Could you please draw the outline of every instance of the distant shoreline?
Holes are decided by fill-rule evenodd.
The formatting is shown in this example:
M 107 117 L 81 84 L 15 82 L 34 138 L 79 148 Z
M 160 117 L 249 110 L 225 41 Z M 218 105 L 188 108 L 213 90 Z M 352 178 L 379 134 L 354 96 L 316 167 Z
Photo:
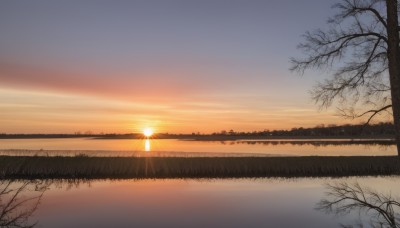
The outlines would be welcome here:
M 393 140 L 395 139 L 393 135 L 369 135 L 347 136 L 267 136 L 243 135 L 245 136 L 237 135 L 193 135 L 189 134 L 185 135 L 184 134 L 180 135 L 158 134 L 153 137 L 149 139 L 175 139 L 182 140 L 205 141 L 225 141 L 248 140 L 314 140 L 312 139 L 319 140 L 378 140 L 380 141 L 385 140 Z M 141 134 L 108 135 L 84 135 L 50 134 L 9 134 L 5 135 L 0 135 L 0 140 L 5 139 L 56 139 L 83 138 L 88 138 L 96 140 L 100 140 L 135 139 L 145 139 L 145 137 Z
M 245 140 L 268 139 L 394 139 L 395 137 L 394 127 L 392 123 L 380 123 L 376 124 L 368 125 L 363 124 L 353 125 L 340 125 L 342 126 L 330 125 L 326 126 L 322 125 L 311 128 L 293 128 L 290 130 L 270 130 L 266 129 L 262 131 L 254 131 L 248 132 L 229 130 L 230 131 L 223 130 L 219 132 L 215 132 L 210 134 L 205 134 L 198 132 L 194 132 L 189 134 L 161 133 L 157 133 L 151 136 L 151 138 L 158 139 L 179 139 L 186 140 L 209 141 L 222 141 Z M 105 139 L 144 139 L 145 137 L 143 133 L 130 133 L 120 134 L 114 133 L 106 133 L 96 134 L 89 131 L 84 133 L 78 132 L 71 134 L 25 134 L 21 133 L 14 134 L 0 133 L 0 139 L 25 139 L 48 138 L 82 138 Z

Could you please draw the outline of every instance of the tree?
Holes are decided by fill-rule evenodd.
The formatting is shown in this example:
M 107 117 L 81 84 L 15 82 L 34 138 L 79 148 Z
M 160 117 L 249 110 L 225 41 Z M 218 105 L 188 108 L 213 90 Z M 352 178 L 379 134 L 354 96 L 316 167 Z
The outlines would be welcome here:
M 331 78 L 317 84 L 311 91 L 312 98 L 319 104 L 321 108 L 326 108 L 334 104 L 338 106 L 338 110 L 344 117 L 353 118 L 366 117 L 366 125 L 379 114 L 386 112 L 393 115 L 398 153 L 400 157 L 400 56 L 398 14 L 399 10 L 397 0 L 343 0 L 333 6 L 338 12 L 328 20 L 328 28 L 304 33 L 305 41 L 298 46 L 305 54 L 305 58 L 291 58 L 291 70 L 303 74 L 306 69 L 320 69 L 332 74 Z
M 340 215 L 358 211 L 359 216 L 363 211 L 370 220 L 370 227 L 381 227 L 400 228 L 400 220 L 399 216 L 400 208 L 400 203 L 393 197 L 389 194 L 384 194 L 374 191 L 362 186 L 357 183 L 349 184 L 345 182 L 340 182 L 342 183 L 327 184 L 326 198 L 322 199 L 317 205 L 316 209 L 328 213 L 332 213 Z M 342 227 L 354 227 L 352 226 L 346 226 L 342 225 Z M 363 227 L 363 224 L 359 224 L 359 227 Z
M 31 217 L 34 213 L 38 207 L 43 196 L 45 191 L 48 190 L 49 185 L 45 181 L 37 180 L 31 180 L 21 181 L 16 183 L 12 180 L 0 180 L 0 227 L 9 228 L 13 227 L 26 228 L 32 228 L 36 226 L 37 222 L 33 223 L 30 222 Z

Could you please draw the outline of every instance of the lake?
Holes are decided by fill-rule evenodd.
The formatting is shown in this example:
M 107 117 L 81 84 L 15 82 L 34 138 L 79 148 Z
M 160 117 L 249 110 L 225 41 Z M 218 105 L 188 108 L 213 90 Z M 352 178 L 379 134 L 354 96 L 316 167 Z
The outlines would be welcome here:
M 323 156 L 352 156 L 359 155 L 363 156 L 378 155 L 397 155 L 396 146 L 389 140 L 320 140 L 248 140 L 226 141 L 200 141 L 168 139 L 152 139 L 148 140 L 128 139 L 106 139 L 76 138 L 62 138 L 60 139 L 0 139 L 0 155 L 22 155 L 31 156 L 35 155 L 44 156 L 74 156 L 80 154 L 86 154 L 89 156 L 191 156 L 310 156 L 314 155 Z
M 54 227 L 62 228 L 77 227 L 236 227 L 278 227 L 282 228 L 303 227 L 322 227 L 327 228 L 340 227 L 340 224 L 349 225 L 356 225 L 362 223 L 368 227 L 373 211 L 359 213 L 355 210 L 341 216 L 336 216 L 316 209 L 318 202 L 327 197 L 327 183 L 358 183 L 365 188 L 373 189 L 382 194 L 390 194 L 395 197 L 400 196 L 398 185 L 400 177 L 359 177 L 334 179 L 326 178 L 276 179 L 151 179 L 107 180 L 60 180 L 30 181 L 26 180 L 10 181 L 2 181 L 0 185 L 0 191 L 13 189 L 7 194 L 0 194 L 0 210 L 4 209 L 12 196 L 16 196 L 14 203 L 23 202 L 15 211 L 11 210 L 10 215 L 0 218 L 0 223 L 26 212 L 18 222 L 29 224 L 37 222 L 37 227 L 49 228 Z
M 36 222 L 37 227 L 49 228 L 90 227 L 252 227 L 278 227 L 283 228 L 302 227 L 313 228 L 321 227 L 328 228 L 341 227 L 341 224 L 368 227 L 383 220 L 372 209 L 352 207 L 345 213 L 335 214 L 335 207 L 330 211 L 320 202 L 328 202 L 335 193 L 327 184 L 334 186 L 346 186 L 356 190 L 358 182 L 369 199 L 369 191 L 373 191 L 383 199 L 389 195 L 399 202 L 400 193 L 399 176 L 379 177 L 315 178 L 259 178 L 215 179 L 89 179 L 0 180 L 0 227 L 28 227 Z M 0 139 L 0 155 L 55 156 L 73 156 L 84 154 L 91 156 L 207 156 L 312 156 L 396 155 L 396 148 L 389 140 L 269 140 L 201 141 L 162 139 L 140 140 L 132 139 L 116 140 L 112 139 L 102 140 L 86 138 L 70 138 L 68 139 Z M 379 203 L 373 197 L 369 202 Z M 394 212 L 398 213 L 400 208 L 396 207 Z

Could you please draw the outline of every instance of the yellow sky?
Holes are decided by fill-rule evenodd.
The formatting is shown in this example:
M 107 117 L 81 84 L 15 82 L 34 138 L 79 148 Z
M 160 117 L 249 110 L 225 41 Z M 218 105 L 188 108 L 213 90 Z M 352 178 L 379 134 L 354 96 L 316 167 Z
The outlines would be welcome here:
M 298 105 L 289 101 L 272 102 L 268 105 L 268 98 L 263 99 L 259 97 L 245 96 L 238 95 L 234 97 L 219 96 L 207 97 L 208 96 L 194 98 L 190 101 L 176 99 L 170 102 L 166 101 L 158 102 L 112 99 L 99 96 L 75 95 L 51 92 L 27 91 L 16 89 L 4 89 L 0 90 L 0 132 L 11 133 L 73 133 L 77 131 L 83 132 L 89 130 L 96 133 L 102 132 L 107 133 L 114 132 L 118 133 L 141 132 L 144 127 L 151 127 L 157 132 L 184 133 L 199 132 L 206 133 L 217 132 L 221 130 L 249 131 L 269 129 L 289 129 L 293 127 L 312 127 L 318 124 L 344 123 L 349 122 L 335 116 L 332 111 L 318 112 L 316 106 L 311 103 L 307 105 L 302 104 Z

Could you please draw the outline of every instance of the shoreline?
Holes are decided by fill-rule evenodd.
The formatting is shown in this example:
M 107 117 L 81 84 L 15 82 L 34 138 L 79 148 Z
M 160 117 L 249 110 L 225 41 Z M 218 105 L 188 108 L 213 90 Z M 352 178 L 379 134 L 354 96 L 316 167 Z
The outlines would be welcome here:
M 174 140 L 193 141 L 276 141 L 280 140 L 285 141 L 310 141 L 314 140 L 319 141 L 336 141 L 334 140 L 341 141 L 355 142 L 366 141 L 386 141 L 395 142 L 394 136 L 390 135 L 358 136 L 288 136 L 250 136 L 228 135 L 165 135 L 159 134 L 149 138 L 149 139 L 160 140 L 166 140 L 170 139 Z M 0 135 L 0 141 L 3 140 L 13 139 L 17 140 L 21 139 L 82 139 L 82 138 L 94 140 L 146 140 L 143 136 L 138 134 L 126 135 L 105 136 L 97 135 L 43 135 L 39 134 L 37 135 Z

